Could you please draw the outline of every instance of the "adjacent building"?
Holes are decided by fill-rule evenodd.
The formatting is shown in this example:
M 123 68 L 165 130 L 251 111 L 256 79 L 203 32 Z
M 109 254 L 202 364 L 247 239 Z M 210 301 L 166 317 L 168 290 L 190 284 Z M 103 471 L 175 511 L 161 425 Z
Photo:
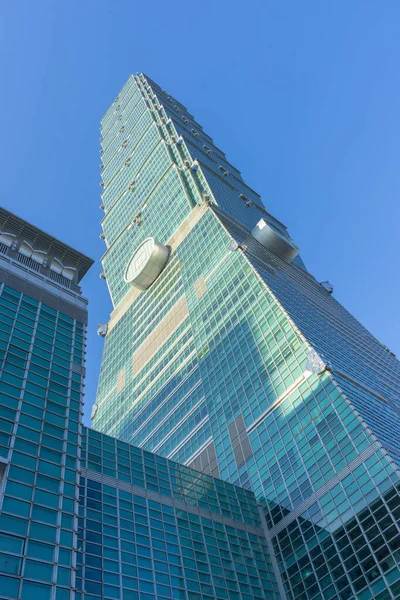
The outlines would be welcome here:
M 319 282 L 309 273 L 287 228 L 267 211 L 258 194 L 250 188 L 186 108 L 147 76 L 131 76 L 103 118 L 101 132 L 103 238 L 106 245 L 101 275 L 106 281 L 114 306 L 109 322 L 98 327 L 105 343 L 98 393 L 92 416 L 95 430 L 252 491 L 263 506 L 270 559 L 281 597 L 293 600 L 330 599 L 386 600 L 400 597 L 399 477 L 400 473 L 400 369 L 398 359 L 335 300 L 330 282 Z
M 82 404 L 87 314 L 87 301 L 81 294 L 79 282 L 91 265 L 92 260 L 6 210 L 0 209 L 0 481 L 0 597 L 10 599 L 69 600 L 75 586 L 79 484 L 78 472 L 82 440 Z

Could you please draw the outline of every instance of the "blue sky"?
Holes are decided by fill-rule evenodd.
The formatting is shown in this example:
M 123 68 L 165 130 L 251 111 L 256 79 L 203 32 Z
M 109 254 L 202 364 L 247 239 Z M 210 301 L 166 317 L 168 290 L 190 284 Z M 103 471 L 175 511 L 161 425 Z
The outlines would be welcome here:
M 400 173 L 399 164 L 400 4 L 397 0 L 375 1 L 266 0 L 185 2 L 88 0 L 48 1 L 17 0 L 0 4 L 0 111 L 1 129 L 0 160 L 2 176 L 1 204 L 99 261 L 104 249 L 100 234 L 99 120 L 131 72 L 144 71 L 185 105 L 243 174 L 246 181 L 261 194 L 268 210 L 284 222 L 300 247 L 305 263 L 318 280 L 330 280 L 335 286 L 335 297 L 396 354 L 400 355 L 398 244 Z M 97 277 L 101 266 L 97 262 L 82 284 L 90 302 L 86 394 L 86 424 L 95 395 L 103 342 L 96 334 L 96 324 L 107 320 L 111 309 L 105 283 Z

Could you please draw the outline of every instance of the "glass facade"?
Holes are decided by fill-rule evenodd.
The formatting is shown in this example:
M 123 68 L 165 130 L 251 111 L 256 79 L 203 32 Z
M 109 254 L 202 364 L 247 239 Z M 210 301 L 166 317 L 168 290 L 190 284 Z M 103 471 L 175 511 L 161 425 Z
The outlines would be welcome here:
M 153 600 L 157 598 L 191 600 L 279 598 L 267 546 L 260 512 L 253 493 L 92 430 L 84 429 L 79 517 L 77 588 L 87 593 L 76 593 L 76 598 L 96 598 Z
M 264 511 L 267 542 L 280 596 L 294 600 L 346 598 L 387 600 L 400 597 L 399 477 L 400 473 L 400 368 L 398 360 L 336 301 L 328 284 L 320 284 L 307 270 L 299 254 L 289 259 L 282 249 L 296 248 L 284 225 L 267 212 L 257 193 L 246 185 L 241 176 L 184 106 L 144 75 L 131 76 L 102 120 L 103 231 L 106 247 L 102 266 L 114 307 L 108 325 L 92 426 L 98 431 L 252 491 Z M 160 276 L 143 292 L 123 280 L 125 269 L 140 244 L 150 236 L 171 250 L 169 259 Z M 260 236 L 253 233 L 258 222 Z
M 6 215 L 9 231 L 15 232 L 12 245 L 0 247 L 0 596 L 3 600 L 154 600 L 158 599 L 207 600 L 219 599 L 250 600 L 279 599 L 279 593 L 270 555 L 271 546 L 265 535 L 265 517 L 252 492 L 82 426 L 82 410 L 87 302 L 81 295 L 78 283 L 92 261 L 13 215 Z M 33 244 L 40 240 L 40 250 L 50 258 L 32 266 L 21 252 L 24 243 Z M 54 279 L 49 270 L 55 255 L 72 277 Z
M 0 597 L 9 599 L 70 600 L 75 584 L 79 478 L 78 471 L 80 454 L 87 302 L 80 294 L 79 281 L 92 264 L 91 260 L 7 211 L 0 209 L 0 378 Z

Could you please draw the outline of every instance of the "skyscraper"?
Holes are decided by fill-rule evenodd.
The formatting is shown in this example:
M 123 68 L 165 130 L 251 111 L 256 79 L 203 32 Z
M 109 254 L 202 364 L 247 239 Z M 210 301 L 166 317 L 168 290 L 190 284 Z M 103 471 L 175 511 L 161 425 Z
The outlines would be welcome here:
M 400 555 L 399 510 L 400 440 L 399 363 L 394 355 L 365 329 L 335 300 L 330 283 L 316 281 L 306 268 L 286 227 L 268 212 L 257 195 L 184 107 L 145 75 L 131 76 L 102 120 L 102 235 L 106 244 L 102 275 L 106 280 L 114 306 L 109 322 L 98 329 L 106 339 L 97 397 L 92 414 L 95 429 L 253 491 L 264 508 L 275 575 L 287 598 L 299 600 L 336 598 L 385 599 L 400 597 Z

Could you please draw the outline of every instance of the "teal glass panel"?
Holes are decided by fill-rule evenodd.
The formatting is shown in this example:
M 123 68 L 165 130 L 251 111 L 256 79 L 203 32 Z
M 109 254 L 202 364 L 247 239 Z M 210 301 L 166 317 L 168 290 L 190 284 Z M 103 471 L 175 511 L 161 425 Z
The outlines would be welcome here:
M 51 596 L 51 586 L 45 585 L 40 583 L 36 583 L 31 581 L 24 580 L 22 584 L 22 594 L 27 598 L 35 598 L 35 600 L 50 600 Z
M 19 535 L 25 536 L 27 531 L 28 520 L 4 514 L 0 514 L 0 531 L 5 531 Z
M 36 558 L 49 562 L 52 562 L 54 559 L 54 546 L 31 540 L 28 540 L 28 548 L 27 552 L 29 557 Z
M 0 572 L 4 573 L 8 573 L 14 575 L 20 575 L 22 559 L 11 555 L 10 554 L 0 553 Z
M 18 596 L 19 583 L 19 579 L 2 575 L 0 575 L 0 587 L 1 593 L 4 598 L 8 598 L 12 600 L 15 600 Z
M 16 537 L 11 535 L 0 533 L 0 551 L 9 552 L 16 554 L 22 554 L 23 549 L 25 542 L 24 538 Z
M 40 562 L 27 559 L 25 563 L 25 567 L 24 576 L 29 579 L 33 579 L 40 580 L 46 582 L 50 582 L 52 578 L 53 566 L 45 563 Z

